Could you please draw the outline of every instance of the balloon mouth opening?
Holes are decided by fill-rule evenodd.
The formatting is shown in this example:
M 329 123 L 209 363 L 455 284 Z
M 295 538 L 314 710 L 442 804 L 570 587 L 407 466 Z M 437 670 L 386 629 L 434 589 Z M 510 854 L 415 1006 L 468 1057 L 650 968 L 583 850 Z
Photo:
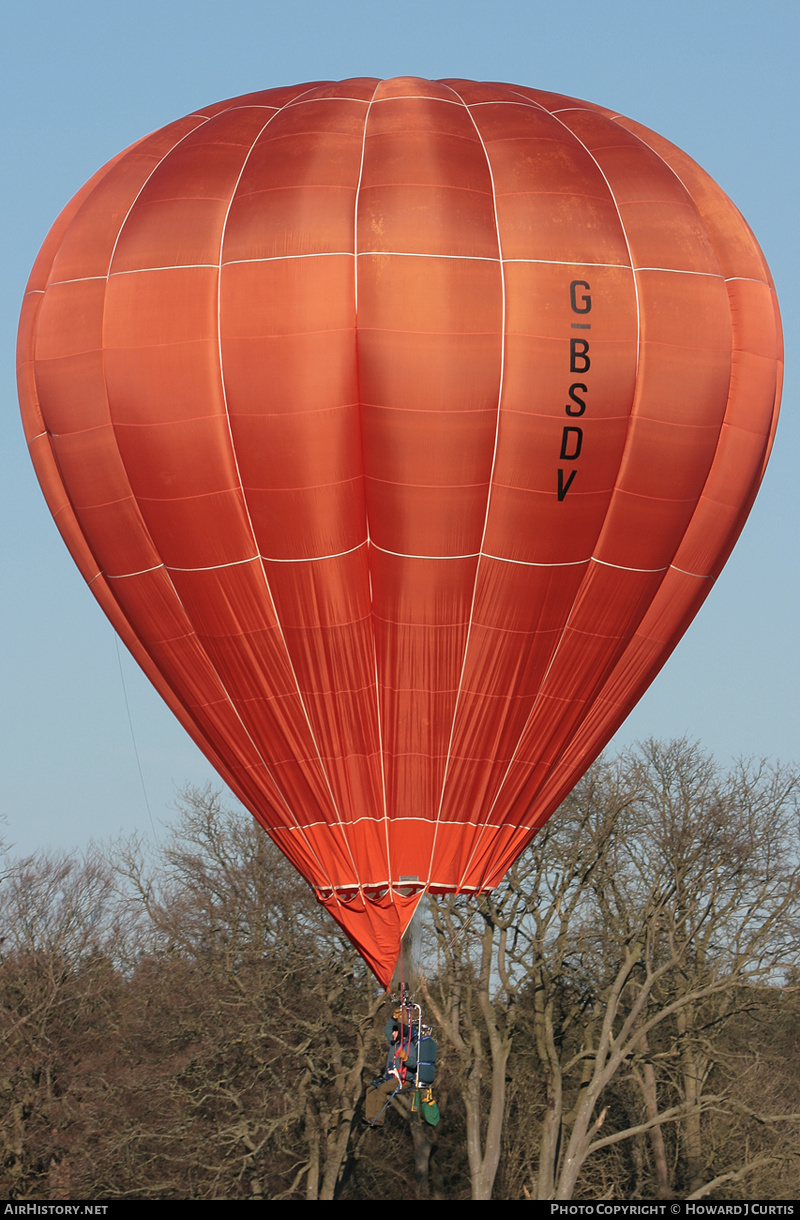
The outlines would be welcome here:
M 372 902 L 380 902 L 388 897 L 397 896 L 404 898 L 411 898 L 433 888 L 417 878 L 400 878 L 396 882 L 328 887 L 317 887 L 315 893 L 320 902 L 329 903 L 332 899 L 342 904 L 349 904 L 359 897 Z
M 417 878 L 400 877 L 397 881 L 358 885 L 326 886 L 315 887 L 315 895 L 322 904 L 329 904 L 332 900 L 337 904 L 349 905 L 359 898 L 368 902 L 381 903 L 388 898 L 399 897 L 407 899 L 426 893 L 437 895 L 453 894 L 460 893 L 470 897 L 496 888 L 495 884 L 483 886 L 456 886 L 452 884 L 425 882 Z

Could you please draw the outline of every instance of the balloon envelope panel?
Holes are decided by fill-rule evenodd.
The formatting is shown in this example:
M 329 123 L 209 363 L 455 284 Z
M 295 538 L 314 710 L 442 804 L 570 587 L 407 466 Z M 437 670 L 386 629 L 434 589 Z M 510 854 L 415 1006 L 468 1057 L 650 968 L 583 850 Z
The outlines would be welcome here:
M 741 530 L 763 473 L 776 423 L 782 360 L 778 308 L 766 263 L 750 230 L 723 192 L 683 153 L 640 125 L 592 104 L 512 85 L 406 79 L 309 83 L 216 103 L 143 139 L 96 174 L 55 223 L 34 268 L 23 308 L 19 345 L 20 398 L 32 457 L 58 526 L 94 593 L 148 676 L 235 792 L 295 864 L 385 983 L 403 931 L 423 890 L 475 892 L 493 886 L 625 718 L 699 608 Z

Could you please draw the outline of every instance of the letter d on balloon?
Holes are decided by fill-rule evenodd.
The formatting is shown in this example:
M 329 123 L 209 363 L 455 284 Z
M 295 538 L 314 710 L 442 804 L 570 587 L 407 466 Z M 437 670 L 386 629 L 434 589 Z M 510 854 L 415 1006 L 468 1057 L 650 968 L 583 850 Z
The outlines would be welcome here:
M 560 460 L 576 460 L 580 455 L 582 443 L 582 429 L 574 426 L 564 426 L 562 433 L 562 441 L 560 455 Z M 573 434 L 574 439 L 570 439 L 570 434 Z

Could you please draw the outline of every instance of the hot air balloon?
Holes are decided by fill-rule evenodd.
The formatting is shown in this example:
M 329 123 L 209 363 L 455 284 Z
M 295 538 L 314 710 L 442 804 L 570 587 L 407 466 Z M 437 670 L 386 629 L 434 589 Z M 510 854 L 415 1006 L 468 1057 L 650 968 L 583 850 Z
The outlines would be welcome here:
M 660 668 L 705 598 L 740 532 L 764 472 L 777 418 L 782 354 L 778 306 L 766 262 L 746 223 L 720 188 L 682 151 L 637 123 L 592 103 L 508 84 L 402 79 L 310 83 L 249 94 L 195 111 L 133 145 L 94 175 L 58 218 L 36 261 L 24 300 L 19 339 L 19 388 L 29 449 L 53 516 L 88 585 L 138 663 L 222 777 L 311 885 L 384 984 L 390 979 L 401 936 L 424 892 L 479 892 L 493 887 L 610 738 Z

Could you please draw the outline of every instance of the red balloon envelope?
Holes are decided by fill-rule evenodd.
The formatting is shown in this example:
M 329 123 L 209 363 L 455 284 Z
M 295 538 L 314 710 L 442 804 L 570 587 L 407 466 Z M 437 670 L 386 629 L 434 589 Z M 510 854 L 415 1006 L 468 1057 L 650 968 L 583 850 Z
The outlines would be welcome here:
M 781 369 L 780 319 L 770 273 L 752 233 L 727 197 L 687 155 L 640 125 L 593 104 L 513 85 L 405 79 L 313 83 L 256 93 L 201 109 L 140 141 L 102 169 L 69 204 L 48 236 L 30 278 L 19 335 L 20 396 L 31 455 L 55 519 L 91 589 L 139 663 L 213 765 L 304 876 L 383 982 L 390 978 L 402 932 L 422 894 L 492 888 L 625 718 L 700 607 L 740 532 L 765 468 L 777 416 Z

